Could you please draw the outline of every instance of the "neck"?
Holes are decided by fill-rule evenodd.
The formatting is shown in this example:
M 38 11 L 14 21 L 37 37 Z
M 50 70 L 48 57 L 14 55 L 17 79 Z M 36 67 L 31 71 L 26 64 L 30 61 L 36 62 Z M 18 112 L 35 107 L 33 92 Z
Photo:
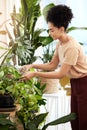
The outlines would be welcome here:
M 63 34 L 65 35 L 62 35 L 59 39 L 62 45 L 63 44 L 64 44 L 68 42 L 70 38 L 69 37 L 67 34 Z

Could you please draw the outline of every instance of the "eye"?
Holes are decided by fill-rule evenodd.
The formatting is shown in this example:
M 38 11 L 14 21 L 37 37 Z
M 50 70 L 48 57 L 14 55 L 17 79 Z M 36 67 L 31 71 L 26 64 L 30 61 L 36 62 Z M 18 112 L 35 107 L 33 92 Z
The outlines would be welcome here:
M 50 30 L 50 32 L 54 32 L 54 30 Z
M 47 32 L 50 33 L 55 31 L 52 29 L 48 29 Z

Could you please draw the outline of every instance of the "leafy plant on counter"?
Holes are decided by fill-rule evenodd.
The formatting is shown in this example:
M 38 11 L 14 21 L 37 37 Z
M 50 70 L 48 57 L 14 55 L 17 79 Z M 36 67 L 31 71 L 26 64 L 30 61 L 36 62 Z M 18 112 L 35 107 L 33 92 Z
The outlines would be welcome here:
M 43 100 L 42 94 L 43 96 L 42 91 L 40 85 L 40 83 L 36 83 L 36 84 L 33 83 L 28 81 L 27 83 L 29 84 L 25 84 L 25 85 L 23 88 L 21 84 L 20 86 L 22 90 L 22 93 L 20 89 L 19 90 L 19 97 L 22 97 L 18 100 L 20 100 L 21 108 L 17 113 L 17 114 L 19 118 L 23 124 L 24 128 L 24 130 L 27 130 L 29 122 L 31 122 L 32 119 L 36 117 L 40 110 L 40 106 L 43 105 L 47 104 L 46 103 L 44 98 Z
M 43 96 L 44 84 L 42 87 L 38 81 L 37 83 L 35 79 L 34 79 L 27 81 L 22 81 L 20 80 L 21 76 L 21 75 L 17 69 L 13 66 L 11 66 L 3 65 L 0 69 L 0 93 L 4 95 L 4 94 L 8 93 L 9 94 L 13 97 L 15 102 L 14 105 L 19 104 L 20 104 L 20 109 L 17 113 L 17 114 L 19 118 L 23 124 L 24 128 L 27 129 L 28 125 L 28 124 L 32 119 L 36 117 L 36 116 L 39 112 L 40 111 L 40 107 L 41 105 L 45 105 L 46 103 L 44 98 L 43 100 Z

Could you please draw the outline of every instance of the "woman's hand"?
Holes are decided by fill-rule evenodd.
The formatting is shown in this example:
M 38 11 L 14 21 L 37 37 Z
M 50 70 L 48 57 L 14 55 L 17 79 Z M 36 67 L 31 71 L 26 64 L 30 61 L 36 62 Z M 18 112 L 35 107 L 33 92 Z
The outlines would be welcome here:
M 26 65 L 22 66 L 19 70 L 21 74 L 23 74 L 30 70 L 31 67 L 32 69 L 32 64 L 28 65 Z
M 24 73 L 20 79 L 20 80 L 25 81 L 33 78 L 34 76 L 35 78 L 35 72 L 27 72 L 25 73 Z

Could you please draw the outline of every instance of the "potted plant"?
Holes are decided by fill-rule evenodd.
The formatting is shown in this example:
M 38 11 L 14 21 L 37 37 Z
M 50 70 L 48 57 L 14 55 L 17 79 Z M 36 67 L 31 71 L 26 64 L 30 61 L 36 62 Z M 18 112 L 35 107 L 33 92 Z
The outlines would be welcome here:
M 14 85 L 16 81 L 19 77 L 20 75 L 17 71 L 15 67 L 8 65 L 10 66 L 6 65 L 2 65 L 1 67 L 0 65 L 0 100 L 1 100 L 0 104 L 0 108 L 7 108 L 11 107 L 9 108 L 14 107 L 14 98 L 11 92 L 13 90 L 14 86 Z

